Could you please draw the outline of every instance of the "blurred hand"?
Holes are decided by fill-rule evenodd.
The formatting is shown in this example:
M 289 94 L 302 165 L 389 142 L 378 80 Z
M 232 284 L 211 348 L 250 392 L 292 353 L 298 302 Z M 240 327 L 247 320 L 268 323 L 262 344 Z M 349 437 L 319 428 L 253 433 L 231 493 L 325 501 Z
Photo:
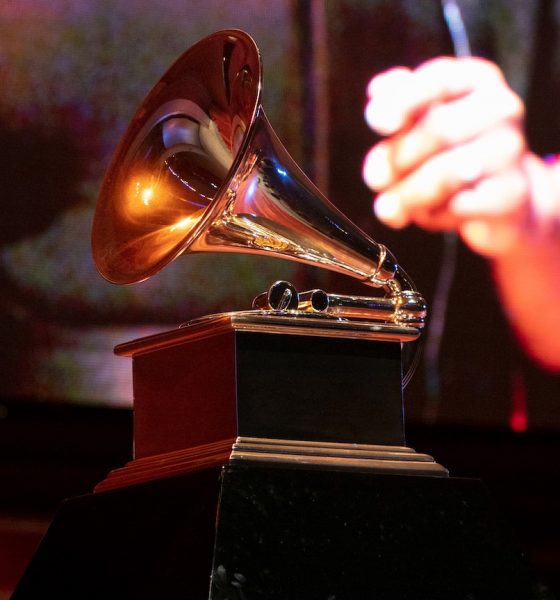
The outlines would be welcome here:
M 556 201 L 547 187 L 550 169 L 527 150 L 522 127 L 524 108 L 522 101 L 508 86 L 498 68 L 485 60 L 474 58 L 437 58 L 414 70 L 395 68 L 372 79 L 368 86 L 368 102 L 365 113 L 370 128 L 387 137 L 371 149 L 364 162 L 363 177 L 368 186 L 379 193 L 373 207 L 378 218 L 389 226 L 400 228 L 413 223 L 430 230 L 456 230 L 471 249 L 488 256 L 497 256 L 507 252 L 534 220 L 555 209 L 551 205 Z M 535 202 L 535 184 L 540 189 Z

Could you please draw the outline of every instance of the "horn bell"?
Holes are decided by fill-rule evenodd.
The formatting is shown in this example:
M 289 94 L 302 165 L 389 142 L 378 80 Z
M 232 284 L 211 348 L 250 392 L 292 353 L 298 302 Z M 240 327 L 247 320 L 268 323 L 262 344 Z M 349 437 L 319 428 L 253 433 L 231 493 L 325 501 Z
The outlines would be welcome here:
M 227 30 L 209 36 L 185 52 L 158 82 L 137 111 L 114 156 L 102 186 L 93 225 L 92 243 L 94 259 L 99 272 L 109 281 L 121 284 L 134 283 L 150 277 L 182 253 L 203 251 L 238 252 L 272 255 L 325 268 L 357 278 L 369 285 L 384 288 L 399 304 L 402 293 L 406 293 L 406 321 L 423 322 L 425 303 L 391 253 L 364 233 L 327 200 L 294 162 L 272 129 L 260 104 L 262 69 L 258 48 L 250 36 L 238 30 Z

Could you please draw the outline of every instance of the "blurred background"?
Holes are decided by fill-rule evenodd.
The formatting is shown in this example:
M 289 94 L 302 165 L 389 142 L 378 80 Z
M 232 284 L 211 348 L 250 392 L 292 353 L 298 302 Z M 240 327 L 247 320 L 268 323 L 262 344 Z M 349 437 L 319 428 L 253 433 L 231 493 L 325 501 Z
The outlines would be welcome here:
M 0 508 L 0 599 L 8 597 L 63 497 L 86 493 L 111 469 L 125 463 L 131 455 L 131 364 L 111 354 L 115 344 L 174 327 L 195 316 L 250 307 L 252 298 L 282 277 L 302 288 L 317 285 L 334 292 L 365 293 L 358 283 L 276 259 L 235 255 L 188 255 L 145 282 L 131 286 L 112 286 L 97 274 L 90 255 L 90 228 L 99 185 L 112 152 L 138 104 L 175 58 L 200 38 L 221 28 L 240 28 L 252 34 L 261 50 L 264 66 L 263 104 L 270 120 L 289 151 L 330 199 L 375 239 L 389 247 L 431 303 L 442 261 L 442 237 L 411 228 L 395 233 L 377 223 L 371 213 L 371 196 L 361 181 L 361 162 L 375 138 L 363 121 L 366 82 L 376 73 L 397 64 L 413 65 L 453 50 L 438 0 L 73 0 L 4 0 L 0 5 Z M 485 261 L 460 246 L 438 354 L 420 367 L 405 394 L 409 445 L 432 454 L 455 475 L 483 477 L 549 590 L 560 590 L 560 530 L 555 489 L 560 473 L 560 376 L 542 371 L 527 359 L 511 333 L 494 292 L 491 275 Z M 499 62 L 513 88 L 528 102 L 527 131 L 532 148 L 541 155 L 560 151 L 560 48 L 559 44 L 560 2 L 553 0 L 459 0 L 474 53 Z

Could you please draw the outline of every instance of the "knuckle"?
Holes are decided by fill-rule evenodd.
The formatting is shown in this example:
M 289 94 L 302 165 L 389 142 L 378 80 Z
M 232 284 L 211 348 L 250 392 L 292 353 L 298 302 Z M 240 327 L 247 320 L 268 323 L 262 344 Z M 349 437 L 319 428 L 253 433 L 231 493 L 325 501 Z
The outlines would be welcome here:
M 487 81 L 504 82 L 504 77 L 500 68 L 493 62 L 483 58 L 477 57 L 466 57 L 468 58 L 459 59 L 466 67 L 471 70 L 482 79 Z
M 443 73 L 455 68 L 459 60 L 453 57 L 441 56 L 443 57 L 437 57 L 429 60 L 424 63 L 416 69 L 416 72 L 420 74 Z
M 409 67 L 398 66 L 389 69 L 373 77 L 367 85 L 366 91 L 367 97 L 371 99 L 373 97 L 384 91 L 391 86 L 394 86 L 397 81 L 400 82 L 409 75 L 411 71 Z
M 406 185 L 402 186 L 404 192 L 402 194 L 405 206 L 411 211 L 431 209 L 441 205 L 445 201 L 448 196 L 452 186 L 449 175 L 450 171 L 446 154 L 442 154 L 431 158 L 422 165 L 406 179 Z
M 524 136 L 518 128 L 506 125 L 495 131 L 490 139 L 491 141 L 490 148 L 494 150 L 501 159 L 501 164 L 509 164 L 518 161 L 525 151 L 526 145 Z
M 512 171 L 510 178 L 510 186 L 512 191 L 511 196 L 511 213 L 516 212 L 524 206 L 529 191 L 529 187 L 526 176 L 518 169 Z
M 509 143 L 511 150 L 512 156 L 517 157 L 524 153 L 526 147 L 526 143 L 525 138 L 523 134 L 517 127 L 511 127 L 507 129 L 509 137 Z
M 523 102 L 519 96 L 509 87 L 505 87 L 504 92 L 504 107 L 507 113 L 507 117 L 519 119 L 523 118 L 525 111 L 525 106 Z
M 422 125 L 425 130 L 427 135 L 439 146 L 444 147 L 455 144 L 460 138 L 460 126 L 461 120 L 456 118 L 452 107 L 448 105 L 442 104 L 433 107 L 425 114 Z

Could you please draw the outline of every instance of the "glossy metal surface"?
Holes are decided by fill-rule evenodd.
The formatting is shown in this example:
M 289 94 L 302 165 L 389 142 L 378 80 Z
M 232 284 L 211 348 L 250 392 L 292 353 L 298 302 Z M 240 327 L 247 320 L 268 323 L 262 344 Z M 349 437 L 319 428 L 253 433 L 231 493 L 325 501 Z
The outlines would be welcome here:
M 406 291 L 402 291 L 399 297 L 391 296 L 385 298 L 364 296 L 332 294 L 320 289 L 315 289 L 298 293 L 295 287 L 289 282 L 280 280 L 272 284 L 267 292 L 261 294 L 253 300 L 252 308 L 279 312 L 288 311 L 299 311 L 309 313 L 317 313 L 344 319 L 362 319 L 368 321 L 381 321 L 385 323 L 388 319 L 422 328 L 426 316 L 427 306 L 419 295 Z
M 402 291 L 399 297 L 375 298 L 363 296 L 334 294 L 325 292 L 321 290 L 313 290 L 310 295 L 310 303 L 313 309 L 335 316 L 373 320 L 387 318 L 388 315 L 394 315 L 397 321 L 415 324 L 419 327 L 423 326 L 426 315 L 427 308 L 425 303 L 419 295 L 406 291 Z
M 179 58 L 152 90 L 136 113 L 113 158 L 103 184 L 94 221 L 92 238 L 94 259 L 101 274 L 113 283 L 131 283 L 148 278 L 189 247 L 205 227 L 221 212 L 228 192 L 231 175 L 240 167 L 248 129 L 255 117 L 260 96 L 260 58 L 253 42 L 246 34 L 231 31 L 216 34 L 195 45 Z
M 296 289 L 290 282 L 280 280 L 272 284 L 267 292 L 261 294 L 254 299 L 252 305 L 254 309 L 274 310 L 279 311 L 292 310 L 296 310 L 300 308 L 300 299 Z
M 251 311 L 240 311 L 206 316 L 187 322 L 184 327 L 185 330 L 192 330 L 210 323 L 216 325 L 223 324 L 231 327 L 237 331 L 250 331 L 266 333 L 274 333 L 286 335 L 302 335 L 333 338 L 338 337 L 350 339 L 366 339 L 383 341 L 410 342 L 417 340 L 420 334 L 419 328 L 403 324 L 389 323 L 385 322 L 379 323 L 371 321 L 335 317 L 322 313 L 308 313 L 297 311 L 253 310 Z
M 149 277 L 185 251 L 208 251 L 268 254 L 322 267 L 358 278 L 368 285 L 384 288 L 395 307 L 386 321 L 397 323 L 408 323 L 408 312 L 400 308 L 413 302 L 424 303 L 411 281 L 388 250 L 361 231 L 325 198 L 293 161 L 270 126 L 260 104 L 261 78 L 260 56 L 253 40 L 243 32 L 231 30 L 216 33 L 201 41 L 181 56 L 153 89 L 137 112 L 114 157 L 103 185 L 93 226 L 93 252 L 96 265 L 103 276 L 114 283 L 132 283 Z
M 278 440 L 274 439 L 238 437 L 232 449 L 229 463 L 259 463 L 333 469 L 353 470 L 425 476 L 448 477 L 448 470 L 439 464 L 429 455 L 416 453 L 413 449 L 405 446 L 395 446 L 342 443 L 328 443 L 293 440 Z

